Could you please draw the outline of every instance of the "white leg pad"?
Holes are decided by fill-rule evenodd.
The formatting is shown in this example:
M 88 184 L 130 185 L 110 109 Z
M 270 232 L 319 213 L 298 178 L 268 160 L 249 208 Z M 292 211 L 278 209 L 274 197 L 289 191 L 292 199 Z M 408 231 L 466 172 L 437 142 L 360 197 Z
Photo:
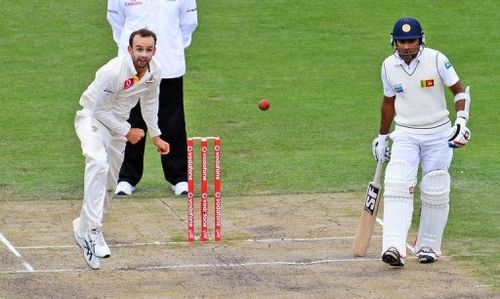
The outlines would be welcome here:
M 416 182 L 417 170 L 408 163 L 401 160 L 389 161 L 386 171 L 384 183 L 384 219 L 382 253 L 386 251 L 389 247 L 394 247 L 398 250 L 402 257 L 406 257 L 406 247 L 408 231 L 410 227 L 413 211 L 413 192 Z
M 384 197 L 384 204 L 383 223 L 384 221 L 383 230 L 383 234 L 382 255 L 389 247 L 395 247 L 399 252 L 402 257 L 406 257 L 406 247 L 408 231 L 410 227 L 413 211 L 413 201 L 411 198 L 399 197 Z
M 384 196 L 398 197 L 402 197 L 409 198 L 413 199 L 414 190 L 417 180 L 417 167 L 412 167 L 408 162 L 401 160 L 391 160 L 388 165 L 386 169 L 384 183 Z
M 422 207 L 419 231 L 415 248 L 416 253 L 423 247 L 427 247 L 433 250 L 438 256 L 441 255 L 441 246 L 443 233 L 447 222 L 449 210 L 450 177 L 448 172 L 444 170 L 435 170 L 424 175 L 420 184 Z

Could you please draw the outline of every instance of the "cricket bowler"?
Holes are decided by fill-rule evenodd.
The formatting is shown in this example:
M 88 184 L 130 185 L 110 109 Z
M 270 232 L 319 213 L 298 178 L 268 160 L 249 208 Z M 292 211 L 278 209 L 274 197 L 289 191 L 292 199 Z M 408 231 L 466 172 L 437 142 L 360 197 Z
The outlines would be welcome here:
M 83 203 L 80 216 L 73 221 L 74 240 L 82 249 L 85 260 L 90 268 L 95 270 L 100 268 L 99 258 L 110 258 L 111 252 L 103 237 L 102 230 L 103 214 L 109 206 L 111 197 L 110 192 L 117 186 L 118 172 L 121 166 L 126 142 L 136 143 L 146 136 L 142 129 L 132 128 L 127 121 L 131 110 L 140 100 L 143 117 L 147 125 L 152 141 L 161 155 L 166 155 L 169 151 L 169 144 L 160 138 L 161 132 L 158 127 L 158 100 L 159 84 L 161 80 L 161 72 L 153 57 L 156 50 L 156 36 L 152 31 L 145 29 L 132 32 L 129 40 L 128 55 L 117 57 L 111 60 L 97 71 L 95 79 L 83 94 L 80 99 L 81 110 L 76 113 L 75 122 L 76 132 L 81 142 L 82 151 L 85 158 L 84 190 Z

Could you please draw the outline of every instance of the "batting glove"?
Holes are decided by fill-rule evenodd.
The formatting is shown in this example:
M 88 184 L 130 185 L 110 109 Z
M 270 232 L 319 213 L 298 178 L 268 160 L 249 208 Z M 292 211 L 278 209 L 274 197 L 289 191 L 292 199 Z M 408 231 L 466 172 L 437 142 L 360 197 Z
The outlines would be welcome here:
M 453 127 L 452 127 L 448 142 L 449 147 L 454 148 L 460 148 L 467 144 L 471 137 L 471 135 L 470 131 L 466 126 L 466 119 L 462 117 L 457 117 L 457 118 Z
M 390 161 L 391 151 L 387 144 L 388 135 L 384 135 L 380 135 L 372 141 L 372 153 L 376 161 Z

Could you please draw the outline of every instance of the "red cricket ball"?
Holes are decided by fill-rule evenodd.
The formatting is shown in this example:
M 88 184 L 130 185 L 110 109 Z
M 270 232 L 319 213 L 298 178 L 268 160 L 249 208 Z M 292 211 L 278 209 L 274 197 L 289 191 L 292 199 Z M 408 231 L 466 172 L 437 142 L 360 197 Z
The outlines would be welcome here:
M 259 109 L 263 111 L 265 111 L 269 109 L 270 108 L 270 104 L 269 100 L 265 99 L 261 99 L 258 104 Z

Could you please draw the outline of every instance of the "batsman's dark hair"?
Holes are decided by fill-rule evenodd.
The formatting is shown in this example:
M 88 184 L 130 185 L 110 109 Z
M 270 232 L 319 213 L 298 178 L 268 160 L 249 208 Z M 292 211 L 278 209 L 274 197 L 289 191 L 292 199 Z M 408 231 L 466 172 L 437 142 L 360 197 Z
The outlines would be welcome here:
M 155 46 L 156 44 L 157 38 L 155 33 L 152 31 L 148 29 L 144 28 L 142 28 L 131 33 L 129 40 L 129 46 L 132 47 L 133 45 L 133 40 L 136 35 L 140 35 L 142 37 L 153 37 Z

